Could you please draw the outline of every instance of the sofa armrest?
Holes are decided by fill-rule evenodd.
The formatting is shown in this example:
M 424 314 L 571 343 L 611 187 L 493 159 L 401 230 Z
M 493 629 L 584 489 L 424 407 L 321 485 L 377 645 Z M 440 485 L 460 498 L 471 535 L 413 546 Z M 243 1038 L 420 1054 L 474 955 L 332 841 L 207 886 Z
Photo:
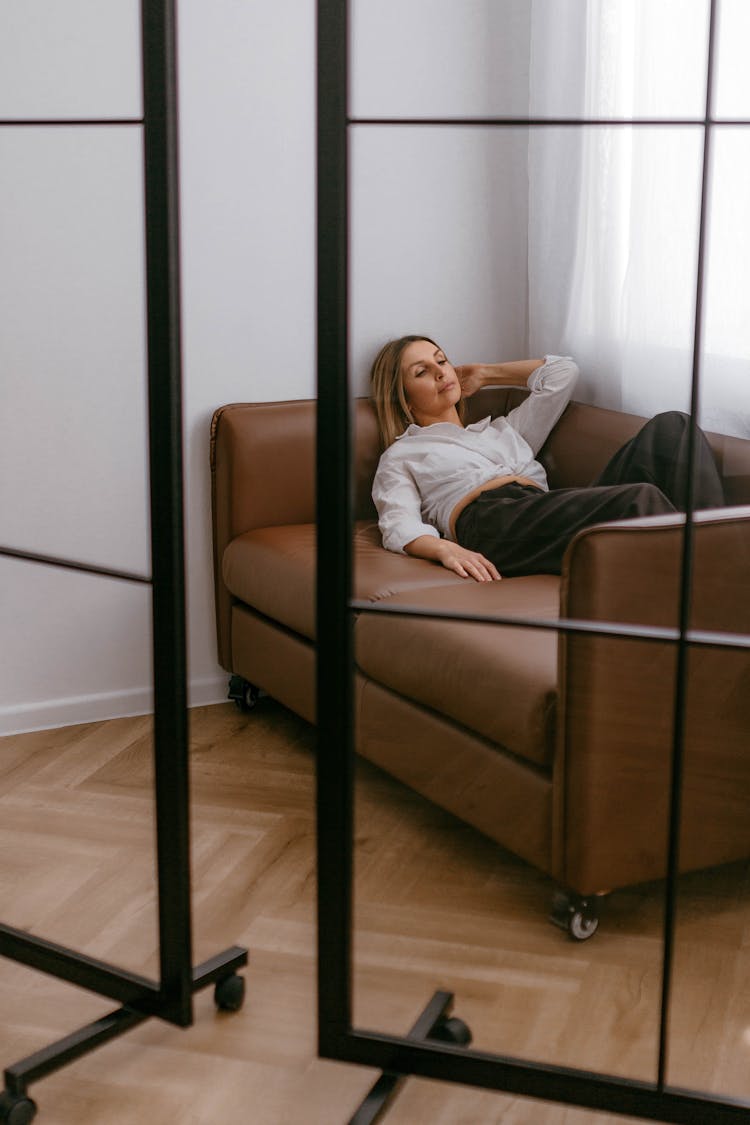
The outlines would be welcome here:
M 215 601 L 219 662 L 231 672 L 231 618 L 232 598 L 222 579 L 222 561 L 227 546 L 238 536 L 258 528 L 313 524 L 315 520 L 316 448 L 316 400 L 299 400 L 278 402 L 229 404 L 216 410 L 211 423 L 210 445 Z M 375 411 L 368 399 L 357 399 L 353 405 L 352 493 L 354 519 L 377 518 L 369 492 L 381 450 Z
M 222 581 L 222 560 L 225 549 L 236 536 L 258 527 L 315 522 L 315 401 L 296 401 L 282 403 L 230 404 L 216 410 L 211 423 L 210 445 L 215 603 L 219 662 L 231 672 L 231 614 L 232 598 Z
M 677 648 L 674 642 L 575 634 L 560 634 L 560 706 L 556 763 L 555 855 L 558 878 L 583 894 L 665 875 Z M 750 755 L 746 752 L 750 722 L 750 649 L 693 646 L 689 654 L 680 868 L 688 871 L 750 854 Z M 566 552 L 561 590 L 561 615 L 572 619 L 676 627 L 679 619 L 680 579 L 685 517 L 678 514 L 600 525 L 578 534 Z M 750 634 L 750 506 L 695 514 L 690 628 L 700 630 Z

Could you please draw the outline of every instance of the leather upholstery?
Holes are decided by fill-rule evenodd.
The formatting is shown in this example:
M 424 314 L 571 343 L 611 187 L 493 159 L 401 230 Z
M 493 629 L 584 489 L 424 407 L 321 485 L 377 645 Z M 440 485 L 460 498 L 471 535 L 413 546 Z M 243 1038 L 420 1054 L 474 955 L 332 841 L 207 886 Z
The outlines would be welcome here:
M 559 877 L 585 892 L 665 875 L 677 655 L 676 643 L 595 637 L 580 634 L 561 637 L 562 711 L 559 724 L 556 787 L 562 803 L 557 812 L 562 821 Z M 697 868 L 750 855 L 750 757 L 747 753 L 750 730 L 750 650 L 696 647 L 689 649 L 685 733 L 681 868 Z M 678 628 L 679 616 L 679 580 L 685 517 L 674 515 L 602 525 L 578 536 L 567 551 L 562 586 L 562 613 L 573 618 Z M 698 513 L 695 518 L 693 575 L 690 627 L 701 630 L 750 633 L 750 507 Z
M 225 549 L 238 536 L 255 529 L 315 522 L 315 401 L 294 402 L 227 405 L 216 410 L 211 423 L 210 448 L 215 598 L 219 662 L 228 670 L 232 669 L 231 640 L 231 609 L 233 598 L 221 579 Z M 380 453 L 376 415 L 370 401 L 358 400 L 354 409 L 352 470 L 355 519 L 372 521 L 376 516 L 370 493 L 371 483 Z
M 224 554 L 223 579 L 226 588 L 238 599 L 308 638 L 315 637 L 315 582 L 316 536 L 314 523 L 256 529 L 239 536 L 229 544 Z M 377 602 L 395 593 L 433 586 L 461 585 L 462 579 L 424 560 L 415 560 L 383 550 L 377 525 L 371 521 L 356 521 L 354 537 L 354 573 L 353 594 L 355 598 Z
M 542 870 L 551 871 L 552 782 L 548 772 L 530 766 L 511 755 L 498 752 L 495 745 L 433 711 L 425 709 L 368 679 L 359 697 L 356 732 L 358 752 L 441 807 L 448 810 Z
M 358 666 L 366 677 L 455 721 L 519 757 L 549 769 L 553 757 L 557 674 L 557 639 L 554 631 L 462 622 L 431 618 L 396 616 L 380 613 L 361 613 L 355 625 L 355 650 Z M 387 606 L 407 606 L 430 610 L 556 619 L 559 606 L 559 579 L 555 576 L 542 575 L 490 583 L 428 588 L 394 595 L 387 600 Z

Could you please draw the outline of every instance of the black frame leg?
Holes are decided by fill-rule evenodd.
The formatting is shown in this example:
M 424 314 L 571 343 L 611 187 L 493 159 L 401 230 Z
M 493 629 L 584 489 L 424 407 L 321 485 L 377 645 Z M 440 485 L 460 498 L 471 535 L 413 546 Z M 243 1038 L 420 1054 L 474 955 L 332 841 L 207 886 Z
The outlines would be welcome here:
M 134 1007 L 125 1005 L 10 1066 L 4 1071 L 5 1089 L 0 1095 L 0 1125 L 14 1125 L 14 1111 L 19 1122 L 24 1121 L 19 1101 L 28 1100 L 27 1089 L 30 1084 L 54 1072 L 99 1046 L 123 1034 L 147 1019 L 161 1014 L 158 1009 L 141 1011 Z M 247 964 L 248 956 L 245 948 L 234 946 L 195 967 L 193 971 L 192 988 L 193 993 L 215 984 L 220 984 L 235 975 L 237 970 Z M 36 1111 L 32 1101 L 31 1115 L 24 1119 L 30 1121 Z
M 371 1125 L 380 1120 L 399 1091 L 402 1084 L 408 1076 L 390 1072 L 383 1072 L 373 1085 L 368 1093 L 346 1125 Z M 423 1041 L 433 1038 L 441 1038 L 439 1031 L 451 1013 L 455 994 L 445 991 L 437 991 L 432 998 L 408 1033 L 406 1038 L 415 1041 Z

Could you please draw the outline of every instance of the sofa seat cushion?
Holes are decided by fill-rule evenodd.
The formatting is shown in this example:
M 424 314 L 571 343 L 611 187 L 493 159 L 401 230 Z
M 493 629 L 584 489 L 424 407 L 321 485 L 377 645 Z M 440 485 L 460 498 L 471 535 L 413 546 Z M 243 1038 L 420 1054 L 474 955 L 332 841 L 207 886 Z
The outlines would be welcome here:
M 356 659 L 363 674 L 396 692 L 450 718 L 535 765 L 550 768 L 553 759 L 557 679 L 557 634 L 554 630 L 525 628 L 363 611 L 355 624 Z M 395 594 L 381 602 L 382 607 L 412 606 L 431 610 L 553 619 L 559 615 L 559 577 L 540 575 L 483 583 L 465 580 L 448 588 L 426 588 Z
M 238 536 L 226 548 L 223 559 L 223 581 L 232 595 L 261 613 L 310 639 L 315 637 L 316 524 L 297 524 L 256 529 Z M 431 586 L 461 585 L 464 580 L 433 563 L 384 550 L 377 524 L 373 521 L 358 521 L 354 531 L 354 598 L 376 602 L 395 593 L 416 590 Z

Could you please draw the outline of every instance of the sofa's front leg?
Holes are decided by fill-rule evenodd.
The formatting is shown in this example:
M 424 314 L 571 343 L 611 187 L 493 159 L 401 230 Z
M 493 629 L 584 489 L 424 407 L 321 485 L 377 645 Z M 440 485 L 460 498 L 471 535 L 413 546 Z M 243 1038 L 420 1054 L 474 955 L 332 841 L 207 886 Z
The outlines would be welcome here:
M 573 940 L 584 941 L 592 937 L 598 929 L 600 916 L 600 906 L 605 896 L 603 894 L 584 897 L 566 889 L 561 888 L 554 892 L 549 918 L 551 922 L 566 931 Z

